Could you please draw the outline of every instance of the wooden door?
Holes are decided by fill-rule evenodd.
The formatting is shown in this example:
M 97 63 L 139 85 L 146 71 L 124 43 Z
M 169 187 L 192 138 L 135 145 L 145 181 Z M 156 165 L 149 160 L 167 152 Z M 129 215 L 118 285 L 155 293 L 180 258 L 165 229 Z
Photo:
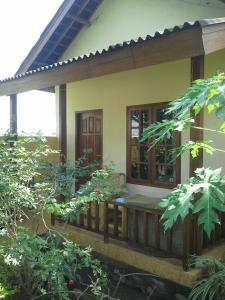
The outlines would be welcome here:
M 92 149 L 92 153 L 88 156 L 88 162 L 92 161 L 97 160 L 102 164 L 102 111 L 100 110 L 95 110 L 93 111 L 89 111 L 85 112 L 77 113 L 77 132 L 76 155 L 76 159 L 83 155 L 83 150 L 88 148 Z

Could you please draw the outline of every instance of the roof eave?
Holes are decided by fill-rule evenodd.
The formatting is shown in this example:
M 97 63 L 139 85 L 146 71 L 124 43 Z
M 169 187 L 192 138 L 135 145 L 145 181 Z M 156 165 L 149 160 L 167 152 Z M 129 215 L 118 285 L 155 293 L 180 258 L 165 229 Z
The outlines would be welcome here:
M 100 53 L 93 54 L 59 64 L 52 65 L 45 68 L 41 68 L 32 72 L 29 72 L 16 78 L 9 79 L 0 83 L 0 96 L 24 92 L 29 90 L 42 89 L 57 85 L 101 76 L 129 70 L 158 64 L 205 54 L 202 39 L 202 29 L 199 24 L 181 31 L 165 33 L 162 35 L 148 40 L 126 44 L 119 47 L 110 47 L 107 51 L 105 50 Z

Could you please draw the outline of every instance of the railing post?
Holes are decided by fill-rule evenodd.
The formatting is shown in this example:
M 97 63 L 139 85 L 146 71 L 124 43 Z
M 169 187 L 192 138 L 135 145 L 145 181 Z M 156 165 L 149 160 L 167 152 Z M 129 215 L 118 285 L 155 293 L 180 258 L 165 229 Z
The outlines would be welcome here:
M 104 239 L 105 241 L 108 237 L 108 202 L 105 201 L 104 204 L 104 209 L 103 218 L 104 234 Z
M 138 213 L 136 209 L 133 209 L 133 236 L 134 234 L 133 241 L 135 245 L 138 241 Z
M 113 216 L 114 220 L 113 218 L 114 222 L 114 228 L 113 233 L 114 237 L 118 237 L 118 232 L 119 234 L 118 228 L 118 224 L 119 226 L 118 221 L 118 206 L 115 202 L 115 204 L 113 204 L 114 208 Z
M 91 204 L 90 202 L 89 207 L 87 211 L 86 218 L 87 216 L 87 227 L 90 231 L 92 228 L 92 221 L 91 208 Z
M 80 215 L 80 224 L 78 224 L 82 227 L 84 227 L 84 215 L 82 212 Z
M 188 215 L 185 219 L 183 224 L 184 224 L 183 242 L 183 267 L 184 271 L 188 271 L 189 269 L 188 261 L 190 252 L 190 215 Z
M 201 255 L 203 246 L 203 229 L 202 225 L 200 225 L 199 226 L 198 221 L 196 221 L 196 227 L 197 225 L 196 232 L 196 253 L 197 255 Z
M 160 215 L 156 214 L 158 215 L 155 215 L 156 229 L 155 239 L 156 249 L 160 249 L 160 228 L 161 230 L 160 226 L 161 228 L 160 223 Z
M 123 205 L 122 212 L 122 237 L 126 240 L 128 240 L 128 207 L 124 206 Z
M 174 230 L 171 229 L 167 230 L 166 234 L 167 238 L 167 250 L 170 254 L 172 251 L 172 243 L 173 231 Z
M 95 202 L 95 231 L 98 232 L 99 232 L 99 206 L 98 202 Z
M 148 245 L 148 213 L 146 212 L 144 212 L 143 218 L 144 216 L 143 225 L 143 236 L 144 246 L 147 247 Z

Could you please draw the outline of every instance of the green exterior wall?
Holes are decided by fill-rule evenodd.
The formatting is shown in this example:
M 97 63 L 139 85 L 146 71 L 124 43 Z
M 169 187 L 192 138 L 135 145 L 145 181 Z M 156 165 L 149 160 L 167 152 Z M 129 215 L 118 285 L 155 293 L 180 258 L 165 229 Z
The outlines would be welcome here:
M 217 71 L 221 71 L 225 72 L 225 50 L 221 50 L 206 56 L 205 63 L 205 78 L 209 77 L 216 73 Z M 211 155 L 204 153 L 204 165 L 213 168 L 223 168 L 223 172 L 225 175 L 225 153 L 219 152 L 215 152 L 214 155 Z M 225 136 L 220 134 L 207 131 L 204 131 L 204 136 L 205 140 L 213 140 L 213 147 L 221 149 L 225 151 Z M 205 110 L 204 119 L 204 127 L 219 130 L 221 125 L 221 119 L 218 119 L 213 112 L 209 114 Z
M 126 173 L 126 112 L 127 106 L 142 104 L 165 102 L 181 95 L 190 84 L 190 60 L 189 59 L 133 70 L 82 81 L 71 83 L 67 85 L 67 128 L 68 132 L 67 139 L 68 159 L 73 161 L 75 158 L 75 136 L 76 132 L 75 123 L 75 112 L 98 109 L 103 109 L 103 163 L 107 164 L 112 161 L 115 163 L 117 173 L 118 172 Z M 169 190 L 159 188 L 131 185 L 128 185 L 130 193 L 138 193 L 161 197 L 165 196 Z M 189 156 L 185 154 L 182 160 L 182 182 L 188 177 Z M 183 141 L 189 140 L 189 133 L 187 132 L 182 135 Z M 171 69 L 173 75 L 171 77 Z
M 133 70 L 81 81 L 67 84 L 67 142 L 68 160 L 75 161 L 75 137 L 76 133 L 75 122 L 75 112 L 98 109 L 103 109 L 103 160 L 104 164 L 115 161 L 116 171 L 126 173 L 126 108 L 133 105 L 164 102 L 169 101 L 183 94 L 190 85 L 190 59 L 182 60 Z M 205 56 L 205 77 L 212 75 L 218 70 L 225 71 L 225 50 L 224 50 Z M 129 184 L 128 187 L 131 194 L 137 193 L 159 197 L 165 196 L 169 191 L 166 189 Z M 204 165 L 214 168 L 221 167 L 224 160 L 224 154 L 217 152 L 212 156 L 204 153 Z M 189 172 L 189 156 L 187 152 L 181 159 L 181 179 L 183 183 L 188 178 Z M 209 128 L 218 129 L 220 124 L 219 120 L 212 114 L 208 115 L 205 111 L 204 120 L 204 125 Z M 216 147 L 221 148 L 225 150 L 224 141 L 220 135 L 205 132 L 204 136 L 206 140 L 214 140 Z M 182 134 L 182 142 L 189 141 L 189 130 Z M 58 86 L 55 93 L 58 97 Z

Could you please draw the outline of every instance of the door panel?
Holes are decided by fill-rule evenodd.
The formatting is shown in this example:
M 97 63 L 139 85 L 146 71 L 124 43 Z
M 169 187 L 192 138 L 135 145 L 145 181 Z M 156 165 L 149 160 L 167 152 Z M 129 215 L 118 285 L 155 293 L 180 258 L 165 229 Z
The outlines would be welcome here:
M 83 150 L 86 148 L 91 148 L 93 152 L 88 156 L 88 162 L 90 162 L 94 160 L 98 160 L 101 166 L 102 160 L 102 111 L 98 110 L 96 111 L 90 111 L 78 113 L 76 122 L 77 124 L 77 136 L 76 155 L 76 159 L 83 155 Z

